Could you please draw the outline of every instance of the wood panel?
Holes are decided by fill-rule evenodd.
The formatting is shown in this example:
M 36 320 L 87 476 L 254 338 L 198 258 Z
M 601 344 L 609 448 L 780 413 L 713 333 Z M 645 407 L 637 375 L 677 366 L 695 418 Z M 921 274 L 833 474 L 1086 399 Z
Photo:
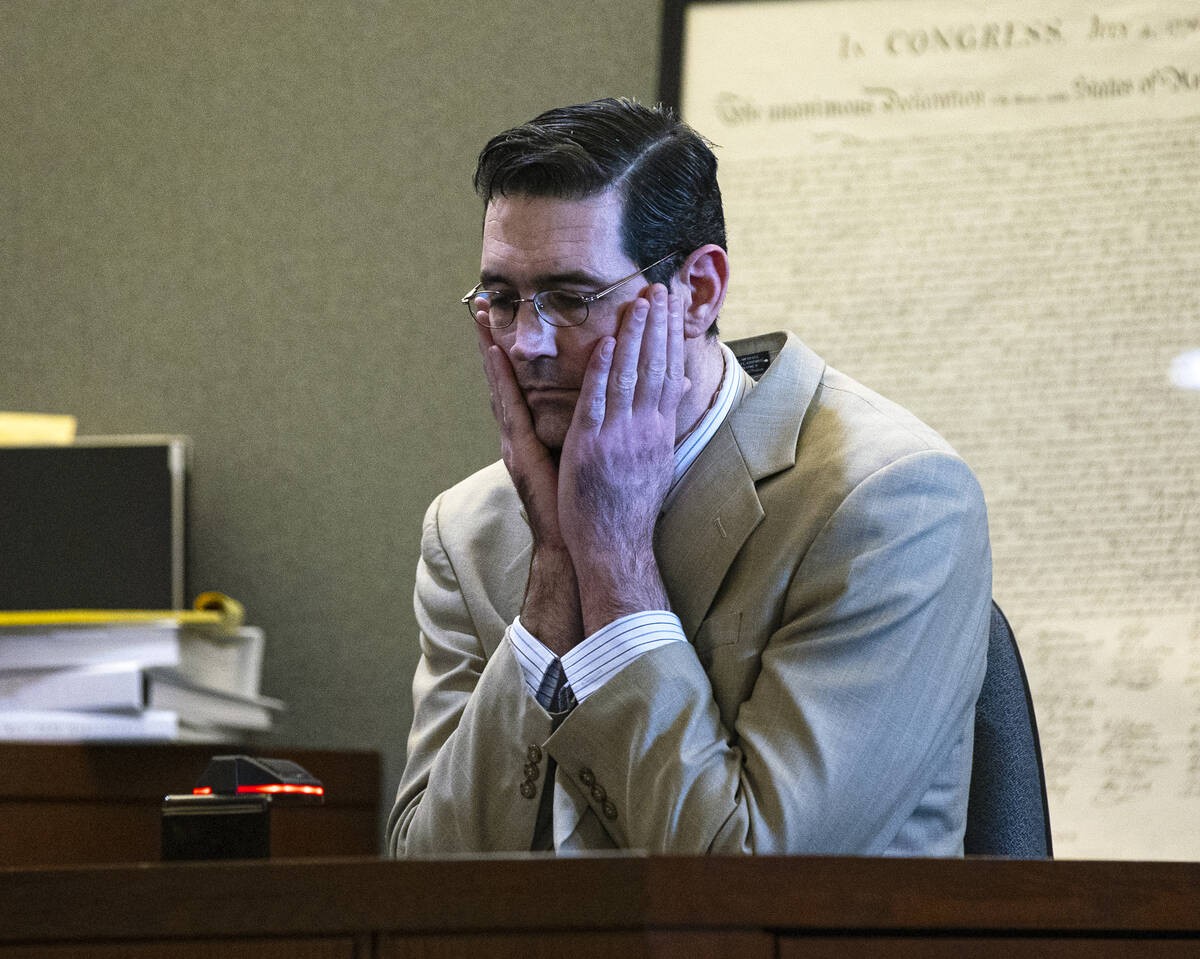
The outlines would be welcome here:
M 594 959 L 772 959 L 776 956 L 775 936 L 760 931 L 705 931 L 673 930 L 669 932 L 583 931 L 569 933 L 396 936 L 382 936 L 376 952 L 377 959 L 458 959 L 465 956 L 485 956 L 489 959 L 560 959 L 583 956 Z
M 7 799 L 142 800 L 180 792 L 189 792 L 213 755 L 241 753 L 293 760 L 325 782 L 331 803 L 350 805 L 376 804 L 379 798 L 378 754 L 368 751 L 299 749 L 273 745 L 119 744 L 0 743 L 0 766 L 5 772 L 0 784 L 0 798 Z
M 77 943 L 66 945 L 31 945 L 0 947 L 0 959 L 368 959 L 369 953 L 357 948 L 355 940 L 348 938 L 324 939 L 307 939 L 230 940 L 224 939 L 177 941 L 128 942 L 119 944 Z
M 1078 959 L 1194 959 L 1200 952 L 1200 944 L 1195 939 L 1063 937 L 939 937 L 931 935 L 926 937 L 782 937 L 779 942 L 778 959 L 845 959 L 850 956 L 884 956 L 888 959 Z
M 816 857 L 658 857 L 614 855 L 564 859 L 545 856 L 392 862 L 378 859 L 295 860 L 0 870 L 0 946 L 224 941 L 354 940 L 365 955 L 432 957 L 480 952 L 492 956 L 586 955 L 681 956 L 773 954 L 776 944 L 783 959 L 886 955 L 900 959 L 948 959 L 960 956 L 1008 959 L 1012 956 L 1143 956 L 1154 959 L 1200 954 L 1200 863 L 1054 862 L 988 860 L 913 860 Z
M 275 805 L 271 819 L 272 855 L 278 857 L 375 855 L 380 851 L 380 764 L 377 752 L 302 750 L 282 748 L 254 749 L 230 746 L 154 745 L 0 744 L 0 866 L 60 865 L 157 861 L 160 857 L 160 809 L 163 795 L 189 792 L 213 755 L 239 752 L 294 760 L 322 780 L 328 792 L 324 806 Z

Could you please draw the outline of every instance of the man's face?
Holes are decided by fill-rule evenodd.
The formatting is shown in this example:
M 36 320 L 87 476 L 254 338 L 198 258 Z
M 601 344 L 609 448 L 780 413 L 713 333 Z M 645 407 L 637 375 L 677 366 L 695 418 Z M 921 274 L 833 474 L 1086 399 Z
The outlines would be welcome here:
M 480 276 L 485 287 L 527 298 L 540 291 L 554 288 L 587 295 L 602 289 L 639 268 L 621 250 L 619 235 L 621 200 L 609 191 L 580 201 L 518 195 L 495 197 L 487 206 L 484 225 Z M 598 338 L 615 334 L 626 307 L 648 284 L 637 278 L 591 305 L 589 317 L 581 327 L 556 328 L 540 320 L 531 303 L 521 303 L 515 322 L 492 333 L 494 342 L 506 353 L 531 412 L 537 437 L 553 452 L 562 449 L 588 361 Z

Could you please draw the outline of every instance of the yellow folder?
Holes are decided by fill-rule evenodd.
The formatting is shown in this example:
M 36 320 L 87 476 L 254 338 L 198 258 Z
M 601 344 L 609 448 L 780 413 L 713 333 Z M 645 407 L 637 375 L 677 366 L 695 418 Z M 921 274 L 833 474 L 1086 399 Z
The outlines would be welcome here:
M 244 608 L 236 600 L 217 592 L 206 592 L 197 597 L 192 610 L 119 610 L 97 609 L 35 610 L 0 611 L 0 627 L 58 626 L 94 624 L 148 622 L 172 622 L 182 625 L 202 626 L 222 631 L 233 631 L 244 623 Z

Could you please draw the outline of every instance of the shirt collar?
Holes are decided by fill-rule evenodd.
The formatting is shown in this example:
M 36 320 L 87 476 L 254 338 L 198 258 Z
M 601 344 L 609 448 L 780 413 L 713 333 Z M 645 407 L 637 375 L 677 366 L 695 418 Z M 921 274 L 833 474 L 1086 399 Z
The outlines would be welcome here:
M 742 368 L 734 354 L 725 344 L 720 343 L 724 364 L 722 380 L 711 405 L 697 425 L 675 445 L 675 465 L 669 495 L 729 415 L 740 403 L 753 385 L 753 380 Z

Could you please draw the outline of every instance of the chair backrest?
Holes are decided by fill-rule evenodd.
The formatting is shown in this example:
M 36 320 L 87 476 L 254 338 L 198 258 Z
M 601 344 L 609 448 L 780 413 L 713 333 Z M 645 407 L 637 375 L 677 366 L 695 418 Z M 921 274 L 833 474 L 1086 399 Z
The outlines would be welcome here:
M 1052 854 L 1051 830 L 1044 773 L 1033 705 L 1027 679 L 1011 627 L 999 607 L 993 602 L 992 607 L 986 672 L 976 709 L 973 762 L 964 846 L 965 854 L 1026 858 L 1050 858 Z

